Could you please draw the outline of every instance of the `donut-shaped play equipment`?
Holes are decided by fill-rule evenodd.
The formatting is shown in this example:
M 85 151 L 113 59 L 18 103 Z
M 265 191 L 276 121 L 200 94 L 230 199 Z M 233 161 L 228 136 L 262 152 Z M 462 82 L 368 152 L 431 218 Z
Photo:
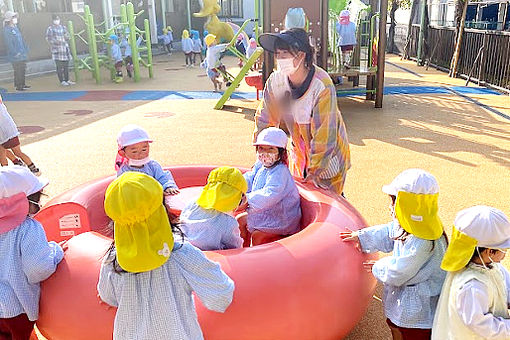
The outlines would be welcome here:
M 375 259 L 374 255 L 361 254 L 351 243 L 343 243 L 338 236 L 340 231 L 365 227 L 366 223 L 356 210 L 344 199 L 335 199 L 307 184 L 298 183 L 302 210 L 302 231 L 274 242 L 248 248 L 205 252 L 208 258 L 219 263 L 235 283 L 234 299 L 224 314 L 207 310 L 196 298 L 197 315 L 206 340 L 258 340 L 279 339 L 283 340 L 338 339 L 345 337 L 362 317 L 372 297 L 376 282 L 372 275 L 363 269 L 362 262 L 371 259 Z M 96 288 L 101 262 L 112 241 L 108 236 L 103 235 L 109 222 L 103 207 L 105 189 L 115 176 L 111 176 L 84 184 L 53 199 L 35 216 L 43 225 L 50 240 L 60 241 L 69 238 L 64 258 L 54 275 L 41 284 L 40 313 L 37 325 L 41 333 L 50 340 L 107 340 L 112 338 L 115 309 L 100 301 Z M 169 168 L 183 194 L 196 195 L 198 187 L 204 186 L 212 166 L 187 166 Z

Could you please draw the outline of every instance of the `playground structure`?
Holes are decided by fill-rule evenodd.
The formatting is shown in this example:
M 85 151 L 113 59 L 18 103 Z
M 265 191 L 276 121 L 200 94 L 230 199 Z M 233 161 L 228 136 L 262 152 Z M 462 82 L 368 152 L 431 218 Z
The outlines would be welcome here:
M 130 1 L 127 5 L 121 4 L 121 17 L 120 21 L 102 33 L 99 28 L 106 25 L 107 19 L 103 22 L 97 25 L 94 24 L 94 18 L 88 5 L 84 5 L 84 14 L 82 18 L 85 23 L 85 29 L 79 32 L 75 33 L 72 21 L 68 21 L 68 28 L 70 36 L 70 45 L 71 53 L 74 65 L 75 79 L 79 81 L 79 71 L 85 69 L 91 72 L 97 84 L 101 84 L 101 67 L 108 69 L 113 80 L 115 76 L 115 68 L 111 56 L 111 49 L 108 40 L 111 35 L 121 31 L 122 35 L 127 35 L 127 40 L 130 48 L 133 65 L 133 77 L 135 82 L 140 81 L 140 64 L 148 68 L 149 78 L 153 78 L 153 67 L 151 43 L 149 22 L 147 18 L 144 21 L 144 30 L 140 30 L 135 24 L 136 17 L 140 15 L 143 11 L 135 14 L 133 5 Z M 88 46 L 88 55 L 82 58 L 77 57 L 76 38 L 78 38 Z M 107 46 L 107 54 L 98 54 L 98 40 Z M 144 47 L 137 46 L 140 38 L 146 43 Z M 141 52 L 145 52 L 145 57 L 141 57 Z M 86 34 L 86 39 L 81 35 Z

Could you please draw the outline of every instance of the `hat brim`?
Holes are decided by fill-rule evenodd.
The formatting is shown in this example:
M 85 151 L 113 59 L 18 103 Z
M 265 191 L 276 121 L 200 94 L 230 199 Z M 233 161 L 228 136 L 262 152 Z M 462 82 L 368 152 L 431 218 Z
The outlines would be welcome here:
M 37 177 L 38 181 L 38 182 L 27 194 L 27 196 L 31 195 L 40 191 L 49 184 L 49 179 L 48 179 L 44 177 Z
M 146 142 L 151 143 L 154 141 L 150 139 L 139 138 L 129 142 L 129 144 L 121 145 L 119 145 L 119 150 L 125 148 L 125 147 L 133 145 L 142 142 Z
M 398 192 L 395 187 L 394 187 L 391 185 L 384 185 L 382 188 L 383 193 L 385 193 L 389 195 L 395 196 L 399 193 Z

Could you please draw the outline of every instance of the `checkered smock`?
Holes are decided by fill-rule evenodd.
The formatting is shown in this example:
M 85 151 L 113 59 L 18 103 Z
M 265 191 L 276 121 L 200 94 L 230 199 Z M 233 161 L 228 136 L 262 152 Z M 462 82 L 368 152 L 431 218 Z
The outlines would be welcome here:
M 425 240 L 410 234 L 405 241 L 393 240 L 401 234 L 402 230 L 396 220 L 387 224 L 366 228 L 359 231 L 359 238 L 362 250 L 367 253 L 379 251 L 388 253 L 393 252 L 391 256 L 385 257 L 377 261 L 372 270 L 373 274 L 384 286 L 383 298 L 385 314 L 395 325 L 407 328 L 414 328 L 431 329 L 438 300 L 446 273 L 440 267 L 441 262 L 447 246 L 446 240 L 444 236 L 435 241 Z
M 300 98 L 295 99 L 291 98 L 291 88 L 287 76 L 278 71 L 272 73 L 266 83 L 262 99 L 255 116 L 256 127 L 254 135 L 254 141 L 259 132 L 268 127 L 272 126 L 279 127 L 288 132 L 292 141 L 289 156 L 289 167 L 292 175 L 300 178 L 311 177 L 318 186 L 329 189 L 338 194 L 342 193 L 346 173 L 350 166 L 350 154 L 345 125 L 337 105 L 336 90 L 328 74 L 322 69 L 315 65 L 315 72 L 308 89 Z
M 241 248 L 243 243 L 240 233 L 238 222 L 235 218 L 225 213 L 212 209 L 205 209 L 201 207 L 194 202 L 190 202 L 182 212 L 180 216 L 181 226 L 183 231 L 190 243 L 202 250 L 215 250 Z
M 173 251 L 167 262 L 161 266 L 151 271 L 139 273 L 115 272 L 112 261 L 115 257 L 115 250 L 106 256 L 102 265 L 97 289 L 102 300 L 111 305 L 118 308 L 114 323 L 113 340 L 156 340 L 167 339 L 200 340 L 203 336 L 197 318 L 192 292 L 196 294 L 206 308 L 218 312 L 224 312 L 233 299 L 234 283 L 221 269 L 218 264 L 207 259 L 201 251 L 190 244 L 186 242 L 182 244 L 175 242 Z
M 39 311 L 40 282 L 45 280 L 55 272 L 58 263 L 63 259 L 63 250 L 56 242 L 48 242 L 42 225 L 34 219 L 27 217 L 21 225 L 7 232 L 0 235 L 0 318 L 11 318 L 25 313 L 31 321 L 37 320 Z
M 46 34 L 46 41 L 50 44 L 52 56 L 52 60 L 65 61 L 70 60 L 70 51 L 68 43 L 69 35 L 65 26 L 61 25 L 52 25 L 47 28 Z

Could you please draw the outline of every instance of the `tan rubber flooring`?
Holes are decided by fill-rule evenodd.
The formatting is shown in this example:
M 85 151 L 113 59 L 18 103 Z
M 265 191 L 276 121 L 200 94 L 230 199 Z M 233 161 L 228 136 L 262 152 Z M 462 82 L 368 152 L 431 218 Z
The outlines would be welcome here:
M 348 173 L 345 191 L 346 197 L 360 212 L 370 225 L 388 222 L 388 200 L 380 189 L 403 170 L 414 167 L 423 168 L 436 176 L 440 185 L 440 215 L 449 234 L 456 213 L 463 208 L 479 204 L 491 205 L 501 209 L 510 217 L 510 121 L 487 110 L 463 97 L 453 94 L 419 95 L 389 95 L 384 98 L 384 109 L 374 109 L 373 104 L 360 97 L 341 98 L 338 103 L 346 124 L 351 146 L 352 167 Z M 257 105 L 256 100 L 231 100 L 223 111 L 213 110 L 215 100 L 199 100 L 113 101 L 69 101 L 5 102 L 18 125 L 30 132 L 21 136 L 23 148 L 51 181 L 46 191 L 51 197 L 88 180 L 115 173 L 113 166 L 116 150 L 116 134 L 124 124 L 135 123 L 147 129 L 154 140 L 150 156 L 164 165 L 193 164 L 206 164 L 251 166 L 255 159 L 255 153 L 251 143 L 254 111 Z M 183 55 L 177 53 L 171 56 L 157 57 L 155 80 L 144 79 L 138 84 L 128 81 L 118 85 L 109 83 L 105 78 L 103 85 L 95 85 L 88 74 L 82 72 L 83 82 L 68 88 L 58 87 L 55 76 L 47 76 L 31 80 L 32 91 L 109 90 L 181 90 L 210 91 L 213 87 L 200 68 L 186 69 L 182 67 Z M 409 86 L 462 86 L 465 82 L 431 69 L 427 70 L 395 56 L 388 56 L 386 85 Z M 389 339 L 390 335 L 384 320 L 381 302 L 373 300 L 366 315 L 347 339 Z M 506 95 L 469 95 L 470 98 L 510 116 L 510 98 Z M 238 90 L 247 91 L 252 90 L 244 84 Z M 235 59 L 227 62 L 235 69 Z M 395 65 L 402 67 L 416 73 L 406 72 Z M 381 297 L 381 286 L 375 294 Z M 12 85 L 6 85 L 12 92 Z

